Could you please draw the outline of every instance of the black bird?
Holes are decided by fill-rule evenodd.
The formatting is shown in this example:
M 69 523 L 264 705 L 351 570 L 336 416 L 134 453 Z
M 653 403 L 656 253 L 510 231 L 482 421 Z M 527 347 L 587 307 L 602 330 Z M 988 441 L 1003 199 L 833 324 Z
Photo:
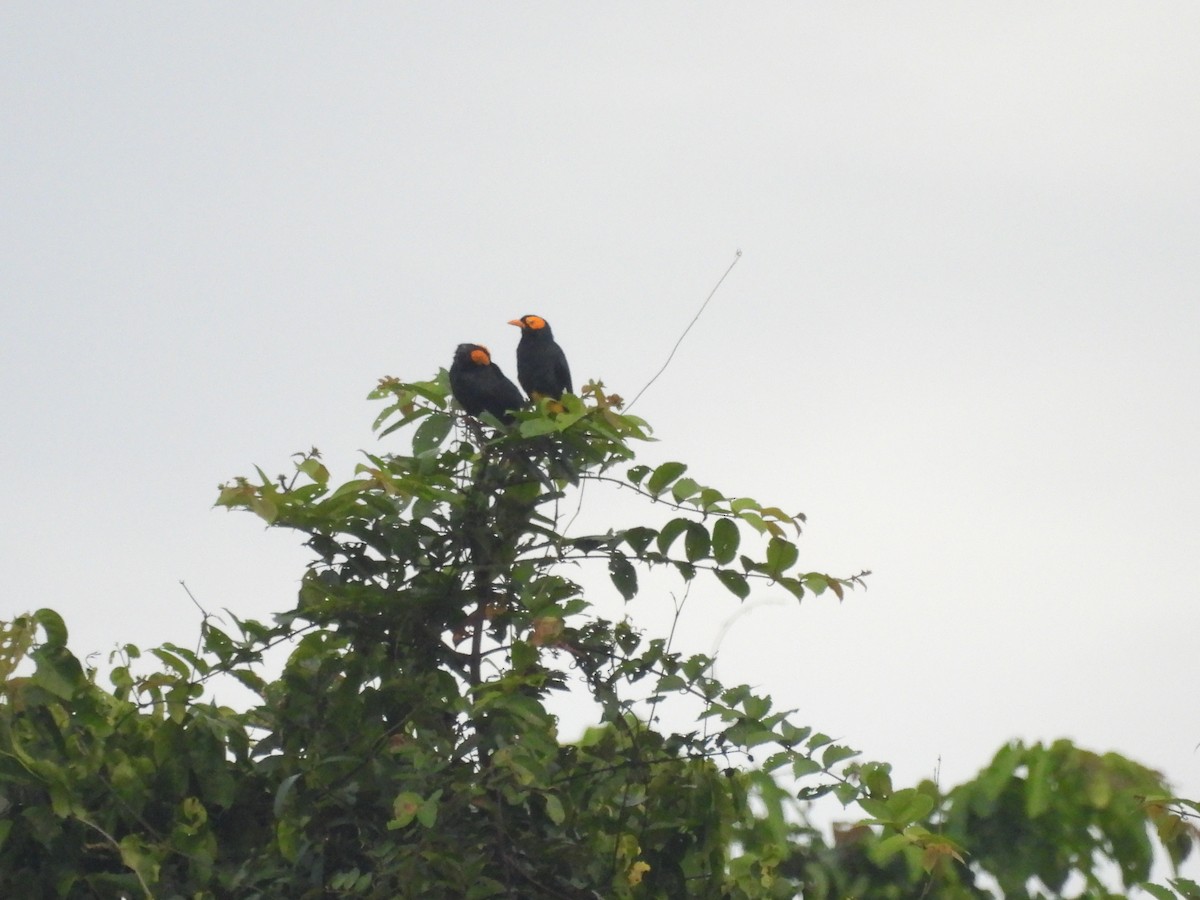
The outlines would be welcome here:
M 563 392 L 572 392 L 570 371 L 564 352 L 554 339 L 549 323 L 537 315 L 526 315 L 507 323 L 521 328 L 522 334 L 517 349 L 517 365 L 518 381 L 535 402 L 541 395 L 559 399 Z
M 524 406 L 525 400 L 520 391 L 491 360 L 490 352 L 482 345 L 464 343 L 457 346 L 453 362 L 449 371 L 449 381 L 454 397 L 467 413 L 477 417 L 483 412 L 488 412 L 504 423 L 511 423 L 513 418 L 509 411 Z

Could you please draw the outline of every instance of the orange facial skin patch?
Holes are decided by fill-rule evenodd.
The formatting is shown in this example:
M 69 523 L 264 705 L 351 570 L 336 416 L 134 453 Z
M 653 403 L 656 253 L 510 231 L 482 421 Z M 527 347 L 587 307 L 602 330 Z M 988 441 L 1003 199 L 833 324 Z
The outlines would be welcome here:
M 534 315 L 528 315 L 518 319 L 510 320 L 508 324 L 523 328 L 528 328 L 535 331 L 544 328 L 546 324 L 545 320 L 538 316 Z

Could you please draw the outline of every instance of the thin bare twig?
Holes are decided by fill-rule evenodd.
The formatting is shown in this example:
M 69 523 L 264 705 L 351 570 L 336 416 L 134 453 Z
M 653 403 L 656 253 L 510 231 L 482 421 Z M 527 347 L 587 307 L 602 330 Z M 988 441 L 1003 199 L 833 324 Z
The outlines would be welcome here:
M 202 616 L 206 619 L 210 616 L 209 612 L 201 605 L 184 581 L 180 579 L 179 583 L 191 601 L 202 614 Z
M 114 836 L 110 834 L 98 825 L 87 818 L 76 814 L 76 818 L 83 824 L 93 829 L 103 836 L 106 840 L 119 855 L 121 854 L 121 846 Z M 126 862 L 122 856 L 122 861 L 134 874 L 147 900 L 153 900 L 153 895 L 147 883 L 138 869 Z
M 632 409 L 636 402 L 667 368 L 676 352 L 687 334 L 698 320 L 713 297 L 742 255 L 742 251 L 738 249 L 733 260 L 712 289 L 693 319 L 685 329 L 675 344 L 663 365 L 625 408 L 626 412 Z

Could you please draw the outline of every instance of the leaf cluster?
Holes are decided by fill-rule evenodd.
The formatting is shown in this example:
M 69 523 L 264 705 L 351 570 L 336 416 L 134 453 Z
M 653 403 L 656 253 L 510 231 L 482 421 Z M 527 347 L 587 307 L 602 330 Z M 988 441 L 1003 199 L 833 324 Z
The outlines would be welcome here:
M 1013 898 L 1046 896 L 1082 873 L 1089 896 L 1106 896 L 1091 872 L 1096 861 L 1114 861 L 1128 885 L 1147 878 L 1155 839 L 1179 862 L 1195 843 L 1194 804 L 1171 797 L 1159 775 L 1117 755 L 1094 755 L 1068 744 L 1007 746 L 975 780 L 943 794 L 932 783 L 894 790 L 888 765 L 868 762 L 750 687 L 716 679 L 713 658 L 675 648 L 672 633 L 646 633 L 630 617 L 606 618 L 599 609 L 651 593 L 650 569 L 674 573 L 688 602 L 707 602 L 713 587 L 744 600 L 756 584 L 775 584 L 798 598 L 829 592 L 839 599 L 867 573 L 840 578 L 800 568 L 801 516 L 699 483 L 682 462 L 638 465 L 633 447 L 651 432 L 599 384 L 517 411 L 512 426 L 466 418 L 452 409 L 445 371 L 429 382 L 382 381 L 371 397 L 386 404 L 375 423 L 382 438 L 409 433 L 406 453 L 367 453 L 348 481 L 336 484 L 317 450 L 299 454 L 287 475 L 235 479 L 221 488 L 217 502 L 298 534 L 312 552 L 294 606 L 268 623 L 205 614 L 197 647 L 120 648 L 110 660 L 106 686 L 70 652 L 62 618 L 46 609 L 0 624 L 0 897 L 593 898 L 990 897 L 979 880 L 989 875 Z M 585 535 L 570 531 L 567 500 L 588 481 L 637 494 L 652 521 Z M 805 819 L 806 802 L 825 795 L 859 805 L 871 819 L 836 830 L 831 844 Z M 590 705 L 596 720 L 578 739 L 563 739 L 553 708 L 566 697 Z M 237 711 L 212 699 L 232 679 L 255 699 Z M 1190 896 L 1191 882 L 1175 878 L 1171 888 L 1147 885 L 1153 896 Z M 270 652 L 287 653 L 281 667 L 264 665 Z
M 1047 744 L 1007 743 L 975 778 L 944 793 L 932 781 L 893 791 L 887 771 L 865 765 L 860 772 L 868 788 L 857 804 L 873 818 L 835 829 L 833 845 L 821 849 L 820 839 L 813 841 L 807 872 L 813 886 L 804 896 L 823 897 L 899 898 L 921 894 L 949 898 L 996 898 L 994 884 L 1008 900 L 1057 897 L 1116 898 L 1107 874 L 1115 871 L 1126 888 L 1137 886 L 1161 898 L 1177 896 L 1165 887 L 1147 884 L 1157 849 L 1177 868 L 1200 841 L 1200 831 L 1189 820 L 1197 805 L 1170 797 L 1162 775 L 1116 753 L 1098 754 L 1078 747 L 1066 739 Z M 1171 882 L 1180 897 L 1187 897 L 1192 883 L 1178 877 Z
M 747 686 L 727 686 L 712 675 L 713 659 L 676 650 L 669 635 L 647 635 L 626 618 L 608 620 L 595 611 L 598 596 L 613 588 L 627 601 L 642 592 L 640 573 L 657 566 L 675 571 L 687 590 L 701 572 L 740 599 L 755 580 L 773 581 L 795 594 L 843 591 L 859 580 L 797 570 L 800 516 L 700 485 L 680 463 L 636 466 L 633 442 L 650 439 L 649 427 L 598 384 L 518 412 L 512 427 L 469 419 L 452 410 L 444 371 L 427 383 L 385 379 L 371 396 L 386 403 L 375 424 L 383 438 L 409 431 L 409 452 L 365 454 L 350 480 L 336 485 L 317 451 L 299 454 L 287 476 L 238 478 L 221 488 L 217 503 L 298 533 L 313 553 L 294 606 L 269 625 L 229 616 L 232 627 L 206 616 L 197 650 L 168 645 L 146 654 L 123 647 L 104 687 L 67 651 L 65 625 L 48 609 L 13 621 L 3 647 L 9 673 L 29 659 L 35 674 L 9 680 L 0 733 L 7 814 L 0 822 L 0 883 L 27 896 L 516 897 L 792 896 L 795 885 L 780 874 L 790 832 L 781 798 L 763 809 L 777 774 L 803 785 L 808 797 L 835 790 L 850 800 L 860 788 L 836 771 L 855 752 L 804 726 Z M 588 480 L 622 487 L 679 513 L 662 527 L 644 525 L 587 535 L 569 534 L 562 511 L 569 493 Z M 550 700 L 569 691 L 587 696 L 597 710 L 595 724 L 578 740 L 562 740 Z M 246 711 L 235 711 L 205 699 L 212 684 L 230 677 L 258 697 Z M 677 731 L 657 725 L 678 702 L 700 712 Z M 288 651 L 280 673 L 268 677 L 261 660 L 273 646 Z

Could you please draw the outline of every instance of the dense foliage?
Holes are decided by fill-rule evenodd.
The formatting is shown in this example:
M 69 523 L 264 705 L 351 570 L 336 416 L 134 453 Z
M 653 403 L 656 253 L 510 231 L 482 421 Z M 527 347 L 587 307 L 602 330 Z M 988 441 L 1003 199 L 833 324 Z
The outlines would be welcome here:
M 952 900 L 1002 897 L 1012 900 L 1058 897 L 1117 898 L 1112 882 L 1141 885 L 1160 899 L 1177 896 L 1200 899 L 1200 886 L 1180 877 L 1172 882 L 1178 893 L 1144 882 L 1150 875 L 1156 848 L 1176 866 L 1188 856 L 1199 837 L 1192 821 L 1200 810 L 1200 803 L 1167 797 L 1162 775 L 1115 753 L 1095 754 L 1062 739 L 1049 745 L 1010 743 L 973 779 L 943 793 L 933 781 L 857 801 L 884 830 L 859 822 L 835 829 L 833 847 L 825 846 L 818 834 L 809 834 L 804 858 L 809 866 L 808 897 L 905 898 L 921 894 Z M 945 843 L 923 843 L 922 838 L 935 831 Z M 963 848 L 959 859 L 950 848 Z
M 314 553 L 293 608 L 270 623 L 205 616 L 198 647 L 121 648 L 104 676 L 76 660 L 60 616 L 46 609 L 11 620 L 0 635 L 0 895 L 27 897 L 523 897 L 906 897 L 936 888 L 938 897 L 987 897 L 979 879 L 988 872 L 1011 898 L 1039 883 L 1053 893 L 1101 859 L 1114 860 L 1126 884 L 1148 877 L 1154 829 L 1175 860 L 1195 841 L 1184 801 L 1171 801 L 1159 775 L 1119 757 L 1093 755 L 1067 744 L 1006 747 L 979 779 L 943 794 L 932 784 L 894 791 L 887 765 L 852 761 L 856 753 L 774 707 L 769 697 L 715 679 L 712 658 L 677 651 L 671 633 L 649 634 L 625 616 L 601 616 L 608 594 L 632 601 L 654 570 L 672 573 L 684 594 L 699 580 L 744 599 L 756 582 L 772 582 L 796 596 L 842 595 L 860 579 L 798 570 L 801 516 L 699 484 L 681 463 L 634 465 L 632 443 L 647 438 L 647 427 L 597 384 L 520 412 L 511 428 L 465 419 L 450 410 L 445 373 L 430 383 L 382 382 L 372 396 L 389 402 L 375 424 L 383 436 L 411 428 L 411 453 L 370 454 L 351 480 L 336 487 L 316 451 L 299 456 L 289 476 L 238 479 L 222 488 L 218 504 L 254 511 L 272 526 L 298 531 Z M 570 533 L 570 498 L 587 482 L 619 485 L 645 501 L 647 522 L 588 534 Z M 828 793 L 874 818 L 836 832 L 832 844 L 805 819 L 808 802 Z M 578 740 L 562 740 L 550 700 L 568 689 L 594 702 L 597 720 Z M 258 698 L 245 711 L 219 705 L 207 688 L 233 678 Z M 275 647 L 288 653 L 277 675 L 263 660 Z

